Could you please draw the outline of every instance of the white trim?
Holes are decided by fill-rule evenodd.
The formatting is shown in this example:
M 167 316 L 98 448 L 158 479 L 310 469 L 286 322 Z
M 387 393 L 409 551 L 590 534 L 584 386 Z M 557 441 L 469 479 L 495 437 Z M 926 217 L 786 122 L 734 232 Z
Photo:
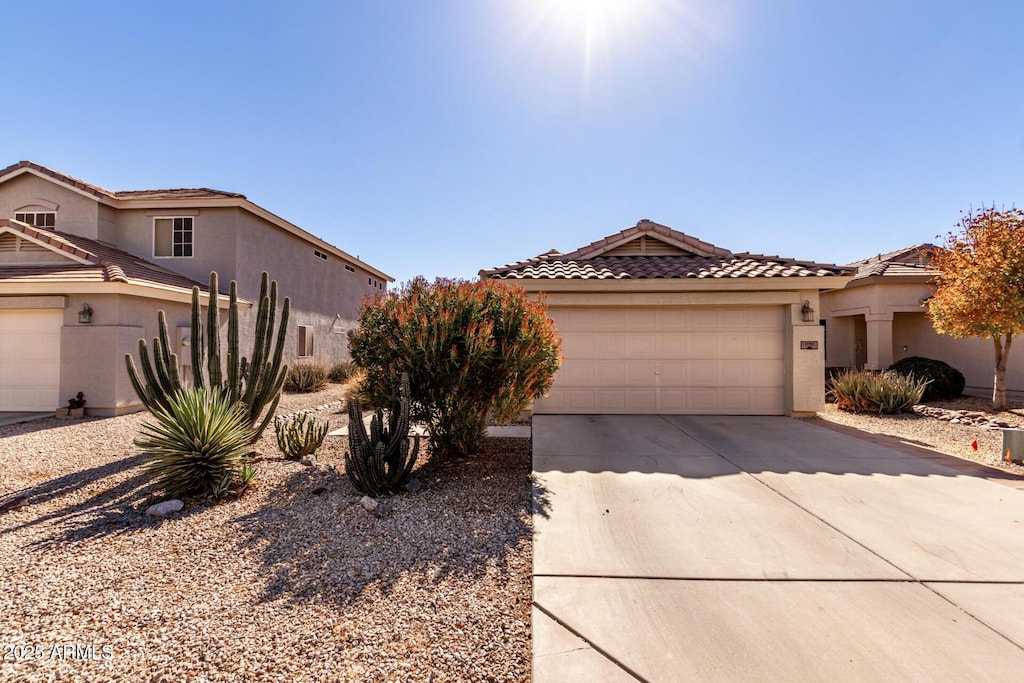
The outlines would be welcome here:
M 195 258 L 196 247 L 195 242 L 195 217 L 186 215 L 163 215 L 159 216 L 152 216 L 152 243 L 151 248 L 152 258 L 157 259 L 188 259 Z M 174 247 L 173 236 L 174 238 L 174 230 L 173 221 L 177 219 L 189 219 L 192 223 L 190 230 L 191 236 L 191 240 L 189 244 L 192 253 L 188 256 L 177 256 L 173 255 Z M 157 220 L 172 220 L 171 228 L 172 232 L 171 248 L 172 254 L 167 256 L 157 255 L 155 249 L 155 233 Z

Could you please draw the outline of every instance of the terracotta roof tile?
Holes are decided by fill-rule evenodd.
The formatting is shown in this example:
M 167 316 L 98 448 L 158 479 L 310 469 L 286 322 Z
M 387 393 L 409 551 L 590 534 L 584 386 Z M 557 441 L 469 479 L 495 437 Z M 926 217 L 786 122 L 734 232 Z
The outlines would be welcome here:
M 879 255 L 851 263 L 849 267 L 857 269 L 857 273 L 853 279 L 858 280 L 870 277 L 893 277 L 934 276 L 938 272 L 928 267 L 928 253 L 939 248 L 929 243 L 920 244 Z
M 532 259 L 481 273 L 494 279 L 642 279 L 808 277 L 836 276 L 849 274 L 850 270 L 839 266 L 748 254 L 740 254 L 728 257 L 671 256 L 666 255 L 597 257 L 577 260 L 561 255 L 543 254 Z

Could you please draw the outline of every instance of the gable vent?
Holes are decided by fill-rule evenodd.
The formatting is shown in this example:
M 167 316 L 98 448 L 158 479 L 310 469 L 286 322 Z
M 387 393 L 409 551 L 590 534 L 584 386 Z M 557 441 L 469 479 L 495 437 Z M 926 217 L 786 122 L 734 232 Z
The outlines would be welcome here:
M 692 253 L 670 244 L 643 234 L 637 238 L 601 254 L 602 256 L 673 255 L 677 256 L 684 255 L 692 256 Z
M 0 252 L 16 252 L 18 249 L 18 242 L 19 240 L 16 236 L 9 234 L 0 236 Z

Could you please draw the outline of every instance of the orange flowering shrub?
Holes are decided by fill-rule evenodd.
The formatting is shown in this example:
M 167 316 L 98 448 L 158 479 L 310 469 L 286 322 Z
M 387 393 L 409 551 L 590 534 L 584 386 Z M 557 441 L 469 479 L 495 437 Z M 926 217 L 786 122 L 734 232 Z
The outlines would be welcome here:
M 491 280 L 474 282 L 439 279 L 431 284 L 419 277 L 402 288 L 364 301 L 358 328 L 348 333 L 352 360 L 368 372 L 363 388 L 376 405 L 387 405 L 397 398 L 401 372 L 409 372 L 412 420 L 426 422 L 431 433 L 431 450 L 440 456 L 473 454 L 481 450 L 488 414 L 500 423 L 512 420 L 538 395 L 550 388 L 560 363 L 561 341 L 542 301 L 531 300 L 520 287 Z

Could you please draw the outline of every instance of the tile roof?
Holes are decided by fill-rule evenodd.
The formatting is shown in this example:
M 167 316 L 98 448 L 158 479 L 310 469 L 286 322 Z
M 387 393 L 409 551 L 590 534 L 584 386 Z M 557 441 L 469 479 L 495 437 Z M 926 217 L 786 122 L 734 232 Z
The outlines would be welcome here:
M 496 279 L 645 279 L 794 277 L 837 276 L 849 274 L 848 270 L 838 266 L 801 261 L 773 256 L 739 254 L 729 257 L 669 256 L 671 255 L 597 257 L 581 260 L 570 259 L 563 255 L 544 254 L 533 259 L 480 273 Z
M 48 245 L 50 249 L 68 254 L 87 263 L 74 262 L 37 265 L 0 264 L 0 282 L 49 282 L 55 280 L 70 282 L 114 282 L 155 285 L 177 288 L 190 292 L 196 284 L 203 292 L 209 291 L 207 286 L 134 255 L 90 239 L 74 235 L 39 229 L 8 219 L 0 219 L 0 228 L 38 240 Z
M 908 277 L 931 276 L 936 275 L 937 271 L 928 268 L 928 253 L 938 248 L 935 244 L 924 243 L 853 262 L 848 266 L 857 270 L 854 280 L 859 280 L 870 277 Z
M 230 198 L 245 199 L 245 195 L 206 188 L 188 188 L 153 190 L 142 190 L 112 191 L 59 172 L 31 161 L 20 161 L 0 170 L 0 178 L 21 169 L 26 168 L 47 176 L 101 198 L 126 200 L 137 199 L 151 200 L 156 199 L 185 199 Z
M 496 268 L 480 271 L 481 277 L 516 280 L 537 279 L 703 279 L 842 276 L 852 274 L 853 269 L 831 264 L 822 264 L 771 255 L 744 253 L 737 254 L 644 219 L 635 226 L 566 254 L 554 250 L 523 261 Z M 604 256 L 603 252 L 643 235 L 649 235 L 681 248 L 678 254 L 637 254 Z

